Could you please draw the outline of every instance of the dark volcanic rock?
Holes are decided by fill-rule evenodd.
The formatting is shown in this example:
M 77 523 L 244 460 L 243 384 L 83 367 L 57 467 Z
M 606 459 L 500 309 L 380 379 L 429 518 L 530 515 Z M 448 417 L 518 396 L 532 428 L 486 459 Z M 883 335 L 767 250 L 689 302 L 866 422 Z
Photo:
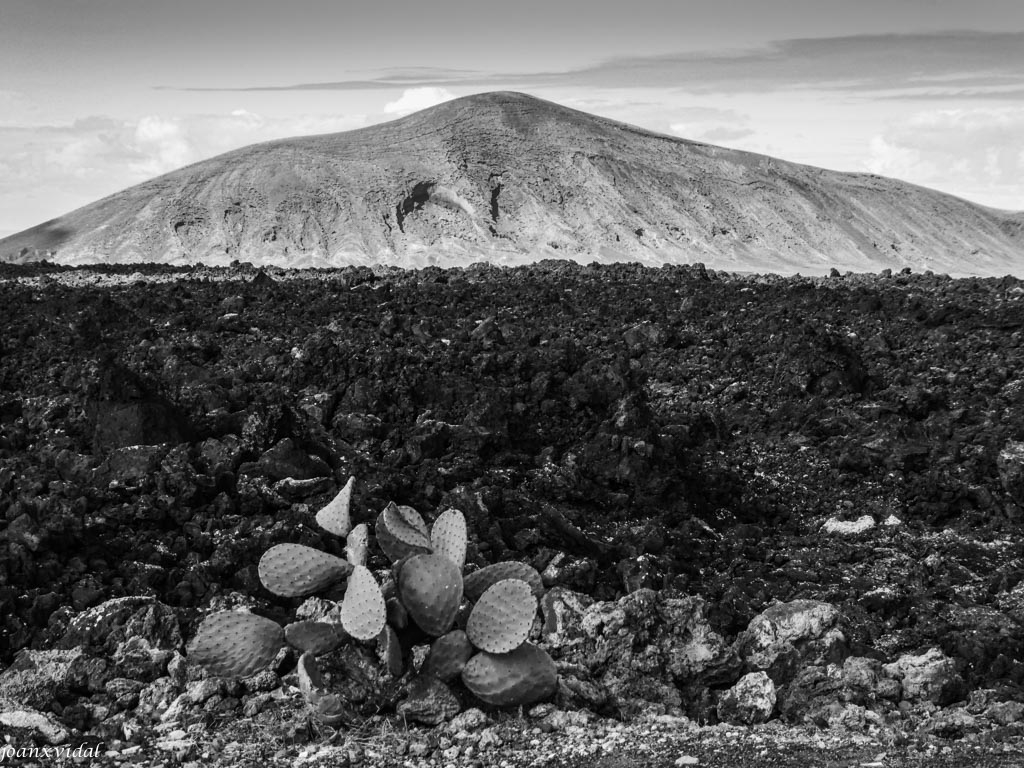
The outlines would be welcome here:
M 744 676 L 763 672 L 776 691 L 772 717 L 807 725 L 919 731 L 925 739 L 1013 736 L 1024 687 L 1024 567 L 1015 445 L 1023 440 L 1024 288 L 1016 279 L 953 281 L 927 275 L 851 276 L 826 280 L 728 275 L 696 269 L 547 263 L 518 269 L 274 273 L 269 288 L 251 285 L 252 269 L 187 273 L 50 270 L 51 283 L 36 286 L 36 268 L 17 269 L 0 282 L 0 523 L 0 653 L 4 686 L 58 701 L 62 726 L 120 740 L 133 723 L 183 723 L 272 709 L 295 658 L 284 655 L 263 680 L 192 689 L 180 652 L 203 614 L 242 603 L 285 624 L 294 618 L 295 601 L 273 598 L 259 583 L 256 564 L 269 546 L 294 541 L 342 556 L 345 543 L 317 528 L 314 514 L 354 474 L 353 522 L 370 522 L 391 501 L 416 507 L 428 522 L 449 506 L 463 511 L 469 532 L 468 570 L 509 559 L 530 563 L 548 589 L 532 640 L 549 649 L 559 668 L 558 705 L 625 717 L 653 711 L 710 722 L 759 720 L 770 697 L 759 675 L 760 699 L 735 688 Z M 323 658 L 325 677 L 355 718 L 396 709 L 406 682 L 386 675 L 369 647 L 347 644 Z M 150 443 L 95 448 L 97 404 L 141 402 L 155 397 L 189 428 Z M 232 330 L 216 325 L 225 299 L 240 307 L 246 322 Z M 106 341 L 102 350 L 66 333 L 70 323 Z M 371 569 L 389 566 L 371 546 Z

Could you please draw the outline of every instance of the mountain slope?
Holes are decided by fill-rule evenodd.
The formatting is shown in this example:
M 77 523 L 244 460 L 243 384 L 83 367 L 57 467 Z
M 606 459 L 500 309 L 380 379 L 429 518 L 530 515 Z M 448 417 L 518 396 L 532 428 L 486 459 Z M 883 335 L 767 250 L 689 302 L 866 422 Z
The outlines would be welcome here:
M 701 262 L 720 269 L 821 272 L 833 267 L 865 271 L 907 266 L 959 274 L 1024 273 L 1024 215 L 992 210 L 931 190 L 876 176 L 834 172 L 657 134 L 513 92 L 467 96 L 389 123 L 344 133 L 282 140 L 251 146 L 172 172 L 0 241 L 0 258 L 9 261 L 48 259 L 62 263 L 156 261 L 225 264 L 235 259 L 292 266 L 367 264 L 455 266 L 481 260 L 510 264 L 557 256 L 585 261 Z

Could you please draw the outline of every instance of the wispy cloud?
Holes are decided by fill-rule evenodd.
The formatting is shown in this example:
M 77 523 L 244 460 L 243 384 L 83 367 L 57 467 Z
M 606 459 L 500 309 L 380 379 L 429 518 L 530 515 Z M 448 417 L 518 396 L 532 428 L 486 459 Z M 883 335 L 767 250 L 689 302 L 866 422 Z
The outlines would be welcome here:
M 495 75 L 476 70 L 432 67 L 406 67 L 366 71 L 363 76 L 334 81 L 300 83 L 296 84 L 261 84 L 237 87 L 219 87 L 207 86 L 185 87 L 155 86 L 159 90 L 171 90 L 201 92 L 255 92 L 264 91 L 377 90 L 392 88 L 419 88 L 449 85 L 475 85 L 493 82 Z
M 328 82 L 287 85 L 259 85 L 225 90 L 336 90 L 443 87 L 521 87 L 526 88 L 574 86 L 606 88 L 673 87 L 696 93 L 758 93 L 766 88 L 803 89 L 827 87 L 855 92 L 903 88 L 910 89 L 936 88 L 936 80 L 959 78 L 963 88 L 968 78 L 976 85 L 1024 86 L 1024 32 L 945 31 L 941 32 L 788 39 L 753 48 L 607 59 L 589 66 L 561 71 L 504 72 L 425 68 L 372 73 L 369 77 Z

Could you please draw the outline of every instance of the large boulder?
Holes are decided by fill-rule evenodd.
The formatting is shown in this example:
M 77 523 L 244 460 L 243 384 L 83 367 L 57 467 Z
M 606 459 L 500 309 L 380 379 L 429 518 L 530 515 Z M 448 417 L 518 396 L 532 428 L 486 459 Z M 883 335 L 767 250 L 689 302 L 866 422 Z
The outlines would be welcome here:
M 801 667 L 794 678 L 780 689 L 778 704 L 779 713 L 787 720 L 797 723 L 805 722 L 810 723 L 832 722 L 837 715 L 836 704 L 846 704 L 877 709 L 884 709 L 894 706 L 902 690 L 898 682 L 882 675 L 882 665 L 880 661 L 865 657 L 848 657 L 843 664 L 809 665 Z
M 592 602 L 588 597 L 556 587 L 540 601 L 544 619 L 541 643 L 560 664 L 562 703 L 569 706 L 605 707 L 619 716 L 630 717 L 645 711 L 673 712 L 691 701 L 705 700 L 708 686 L 735 679 L 740 669 L 728 643 L 708 625 L 706 604 L 701 598 L 692 596 L 679 597 L 643 588 L 615 601 Z
M 113 657 L 125 642 L 136 638 L 152 648 L 171 651 L 183 649 L 184 643 L 177 616 L 173 609 L 151 597 L 145 596 L 127 596 L 106 601 L 75 616 L 70 622 L 57 647 L 61 649 L 81 648 L 99 655 Z
M 776 603 L 755 617 L 736 640 L 736 650 L 749 671 L 766 671 L 777 684 L 783 684 L 793 677 L 800 665 L 842 660 L 845 655 L 845 637 L 838 625 L 840 614 L 836 606 L 821 601 L 804 599 L 785 603 Z

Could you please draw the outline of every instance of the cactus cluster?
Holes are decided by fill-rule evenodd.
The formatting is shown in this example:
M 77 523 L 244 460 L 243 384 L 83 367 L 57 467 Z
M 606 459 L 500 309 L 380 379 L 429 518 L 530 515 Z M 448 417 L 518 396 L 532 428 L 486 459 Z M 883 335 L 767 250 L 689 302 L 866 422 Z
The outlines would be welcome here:
M 467 546 L 467 526 L 461 511 L 446 509 L 429 527 L 415 509 L 391 503 L 377 516 L 374 528 L 376 542 L 393 566 L 382 588 L 368 567 L 369 529 L 366 523 L 352 527 L 350 509 L 354 478 L 315 516 L 319 525 L 331 534 L 346 536 L 345 559 L 296 544 L 276 544 L 261 558 L 258 573 L 267 590 L 284 597 L 306 596 L 347 579 L 337 621 L 296 621 L 283 629 L 270 619 L 239 612 L 223 612 L 207 617 L 189 648 L 190 659 L 219 676 L 248 676 L 271 664 L 287 642 L 301 652 L 298 670 L 300 687 L 314 715 L 331 725 L 345 718 L 345 702 L 326 688 L 315 659 L 351 640 L 375 642 L 381 663 L 395 679 L 406 673 L 410 645 L 428 640 L 431 647 L 418 673 L 410 681 L 429 676 L 446 685 L 458 680 L 481 701 L 499 706 L 528 704 L 552 695 L 558 679 L 554 663 L 544 650 L 527 642 L 543 587 L 539 573 L 524 562 L 504 562 L 490 565 L 463 577 Z

